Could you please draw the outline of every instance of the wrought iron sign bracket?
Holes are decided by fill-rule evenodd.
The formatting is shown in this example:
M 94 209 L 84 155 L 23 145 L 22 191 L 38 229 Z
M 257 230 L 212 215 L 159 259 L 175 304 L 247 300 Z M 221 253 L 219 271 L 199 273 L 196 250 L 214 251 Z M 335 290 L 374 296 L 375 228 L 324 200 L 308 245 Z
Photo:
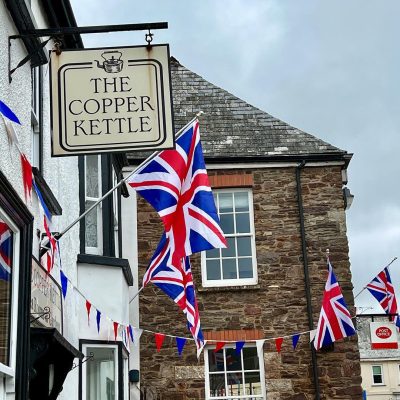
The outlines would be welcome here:
M 50 308 L 48 307 L 44 307 L 44 312 L 38 313 L 31 313 L 31 316 L 38 315 L 38 316 L 33 319 L 30 320 L 30 323 L 32 323 L 43 317 L 47 320 L 50 318 Z
M 8 37 L 8 46 L 9 44 L 8 56 L 9 83 L 11 83 L 13 73 L 19 68 L 29 61 L 34 56 L 44 48 L 51 39 L 58 39 L 60 42 L 60 38 L 66 35 L 74 35 L 98 33 L 123 32 L 126 31 L 140 31 L 147 30 L 148 32 L 145 37 L 146 42 L 150 45 L 153 35 L 150 31 L 160 29 L 168 29 L 168 22 L 157 22 L 153 23 L 124 24 L 114 25 L 89 26 L 83 27 L 67 27 L 27 30 L 18 35 L 12 35 Z M 11 46 L 12 40 L 28 38 L 39 38 L 41 37 L 48 37 L 48 39 L 38 45 L 35 50 L 27 55 L 24 59 L 19 62 L 15 68 L 11 68 Z

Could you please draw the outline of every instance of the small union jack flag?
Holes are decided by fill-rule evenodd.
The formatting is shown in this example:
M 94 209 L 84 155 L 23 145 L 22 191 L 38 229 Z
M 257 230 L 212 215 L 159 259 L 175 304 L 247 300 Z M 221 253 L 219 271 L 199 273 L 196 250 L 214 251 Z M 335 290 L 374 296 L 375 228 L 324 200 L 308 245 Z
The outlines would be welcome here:
M 400 320 L 398 312 L 397 302 L 388 267 L 385 267 L 366 287 L 369 291 L 376 299 L 380 304 L 384 310 L 386 314 L 396 314 L 396 316 L 392 315 L 390 316 L 390 320 L 395 322 L 397 329 L 400 330 Z
M 314 342 L 314 346 L 316 350 L 328 345 L 338 340 L 355 334 L 355 329 L 350 314 L 348 310 L 342 294 L 341 289 L 336 279 L 331 263 L 328 258 L 327 264 L 328 270 L 328 278 L 325 287 L 320 314 Z
M 5 222 L 0 220 L 0 280 L 10 281 L 12 269 L 11 270 L 12 264 L 12 250 L 13 246 L 12 241 L 12 231 Z
M 189 329 L 195 339 L 197 347 L 200 348 L 204 343 L 204 339 L 200 325 L 200 317 L 197 304 L 189 257 L 179 258 L 174 256 L 173 244 L 164 233 L 153 257 L 143 279 L 143 287 L 149 282 L 152 282 L 177 303 L 178 307 L 183 311 L 187 319 Z
M 214 248 L 226 247 L 226 240 L 219 224 L 219 219 L 215 205 L 206 169 L 199 134 L 199 123 L 195 119 L 176 140 L 176 148 L 172 150 L 164 150 L 148 161 L 126 182 L 134 188 L 151 204 L 161 217 L 167 237 L 174 242 L 175 255 L 179 258 L 198 252 Z

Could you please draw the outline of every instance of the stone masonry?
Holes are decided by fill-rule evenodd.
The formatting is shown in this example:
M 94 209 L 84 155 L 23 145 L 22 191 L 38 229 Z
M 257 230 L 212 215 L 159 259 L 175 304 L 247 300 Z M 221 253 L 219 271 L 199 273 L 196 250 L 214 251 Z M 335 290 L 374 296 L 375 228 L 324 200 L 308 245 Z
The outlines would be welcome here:
M 191 257 L 201 316 L 202 329 L 208 331 L 260 329 L 266 339 L 309 330 L 305 291 L 298 204 L 296 189 L 295 167 L 245 169 L 209 171 L 209 175 L 226 176 L 232 174 L 252 175 L 258 280 L 258 285 L 243 287 L 215 288 L 201 288 L 200 256 Z M 329 248 L 333 266 L 351 313 L 354 314 L 354 309 L 342 188 L 341 166 L 306 167 L 301 170 L 302 190 L 312 301 L 314 327 L 317 324 L 325 282 L 327 277 L 325 251 Z M 203 355 L 197 361 L 194 343 L 188 341 L 181 357 L 177 355 L 175 339 L 167 337 L 161 350 L 157 353 L 153 335 L 144 333 L 141 340 L 141 386 L 148 399 L 174 400 L 205 399 Z M 268 400 L 296 400 L 315 399 L 309 339 L 308 335 L 302 335 L 297 348 L 293 352 L 290 338 L 284 341 L 281 352 L 277 354 L 274 341 L 266 341 L 264 347 L 265 376 Z M 336 342 L 331 350 L 317 353 L 317 358 L 321 399 L 329 400 L 362 399 L 359 355 L 356 336 L 342 341 Z M 173 335 L 189 336 L 186 327 L 185 317 L 175 304 L 153 285 L 149 284 L 142 293 L 140 299 L 140 316 L 142 328 Z M 139 280 L 140 280 L 161 236 L 162 227 L 158 216 L 141 198 L 138 203 Z

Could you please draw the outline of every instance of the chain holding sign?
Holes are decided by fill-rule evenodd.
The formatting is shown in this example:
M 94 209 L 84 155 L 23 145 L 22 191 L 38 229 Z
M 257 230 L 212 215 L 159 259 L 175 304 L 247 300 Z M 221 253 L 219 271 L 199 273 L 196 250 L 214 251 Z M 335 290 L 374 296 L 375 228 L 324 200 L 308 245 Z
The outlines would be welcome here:
M 155 45 L 96 49 L 73 51 L 65 50 L 58 55 L 54 52 L 51 58 L 52 116 L 53 129 L 52 156 L 58 156 L 140 150 L 153 150 L 174 148 L 174 132 L 170 78 L 169 45 Z

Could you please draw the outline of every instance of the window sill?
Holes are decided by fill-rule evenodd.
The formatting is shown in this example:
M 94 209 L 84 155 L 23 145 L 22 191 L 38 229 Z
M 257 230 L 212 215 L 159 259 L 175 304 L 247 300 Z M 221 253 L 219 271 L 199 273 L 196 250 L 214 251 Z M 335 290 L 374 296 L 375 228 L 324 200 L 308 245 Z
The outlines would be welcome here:
M 242 285 L 222 286 L 201 286 L 197 288 L 198 293 L 199 292 L 207 292 L 226 291 L 231 291 L 252 290 L 259 290 L 261 289 L 261 285 L 257 284 L 248 284 L 246 285 Z
M 133 278 L 129 262 L 127 259 L 97 255 L 87 254 L 78 254 L 77 261 L 78 264 L 95 264 L 101 266 L 108 266 L 119 267 L 121 268 L 128 286 L 133 286 Z

